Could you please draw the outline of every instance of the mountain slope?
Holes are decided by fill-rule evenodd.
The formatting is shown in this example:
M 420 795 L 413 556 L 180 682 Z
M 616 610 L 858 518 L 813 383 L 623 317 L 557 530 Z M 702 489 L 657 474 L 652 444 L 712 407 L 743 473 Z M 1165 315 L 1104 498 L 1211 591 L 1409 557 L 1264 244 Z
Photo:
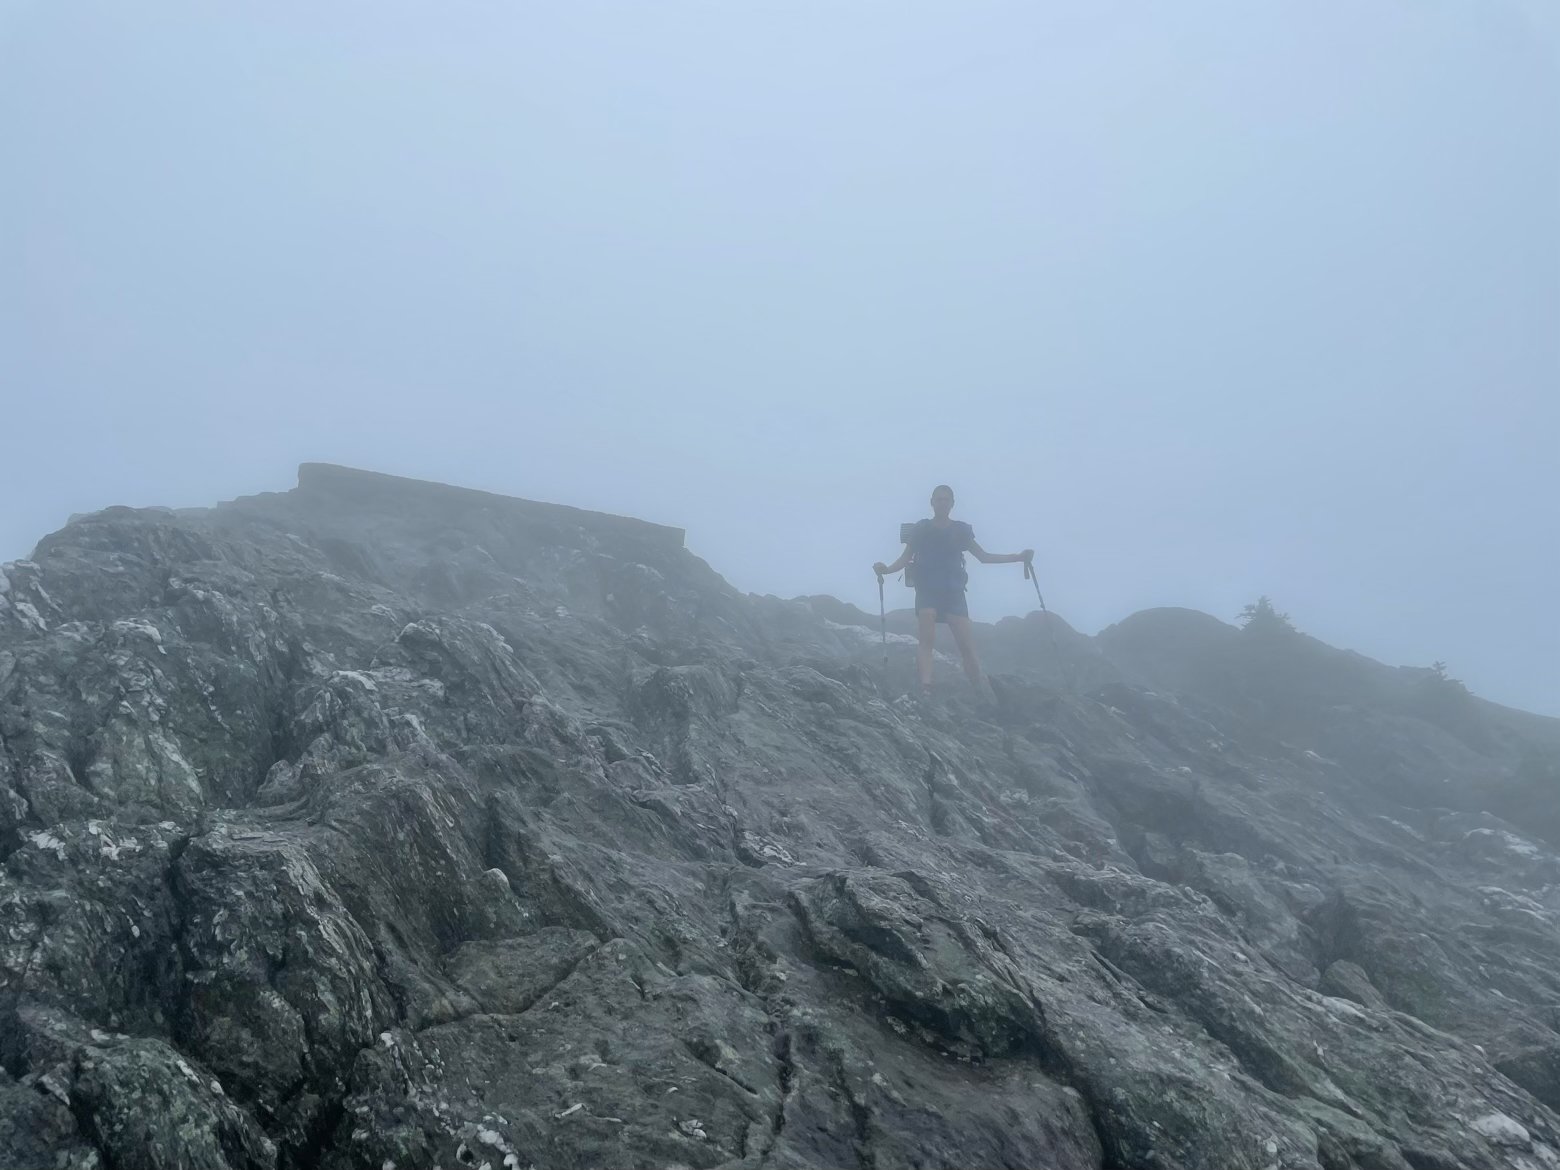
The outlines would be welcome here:
M 295 490 L 189 512 L 113 509 L 74 521 L 0 576 L 0 1166 L 574 1166 L 1521 1167 L 1560 1166 L 1560 861 L 1527 809 L 1553 809 L 1554 723 L 1499 710 L 1301 637 L 1260 637 L 1184 611 L 1150 611 L 1090 639 L 1037 616 L 980 630 L 1001 702 L 978 708 L 955 686 L 930 710 L 896 696 L 910 670 L 901 614 L 885 674 L 875 619 L 829 601 L 744 597 L 685 549 L 673 528 L 309 464 Z

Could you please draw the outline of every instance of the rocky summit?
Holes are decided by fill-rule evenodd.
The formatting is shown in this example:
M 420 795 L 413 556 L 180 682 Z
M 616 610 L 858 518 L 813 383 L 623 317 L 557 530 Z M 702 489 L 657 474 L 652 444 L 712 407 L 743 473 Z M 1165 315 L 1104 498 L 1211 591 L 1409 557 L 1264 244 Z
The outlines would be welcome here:
M 996 694 L 978 699 L 946 658 L 931 702 L 912 701 L 913 627 L 830 600 L 744 596 L 685 548 L 682 532 L 633 520 L 321 465 L 305 465 L 295 489 L 197 510 L 112 508 L 75 519 L 0 574 L 0 1167 L 537 1170 L 578 1167 L 1007 1167 L 1183 1170 L 1556 1170 L 1560 1159 L 1560 723 L 1483 703 L 1440 670 L 1393 669 L 1309 639 L 1273 613 L 1240 629 L 1186 609 L 1144 611 L 1089 639 L 1042 613 L 977 628 Z

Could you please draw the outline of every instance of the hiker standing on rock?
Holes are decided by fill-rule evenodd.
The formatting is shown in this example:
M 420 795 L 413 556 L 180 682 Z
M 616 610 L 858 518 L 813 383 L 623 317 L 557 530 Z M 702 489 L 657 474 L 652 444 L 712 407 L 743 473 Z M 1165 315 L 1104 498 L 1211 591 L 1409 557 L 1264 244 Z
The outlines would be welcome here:
M 878 561 L 873 567 L 880 580 L 910 566 L 907 582 L 915 587 L 915 609 L 918 621 L 918 671 L 923 696 L 930 692 L 936 623 L 948 624 L 959 650 L 966 675 L 979 692 L 984 690 L 981 668 L 973 645 L 972 628 L 965 595 L 968 576 L 963 562 L 966 550 L 983 564 L 1033 562 L 1033 549 L 1014 554 L 992 554 L 979 547 L 970 524 L 950 519 L 955 497 L 950 486 L 938 485 L 931 495 L 932 518 L 919 521 L 905 533 L 905 550 L 891 566 Z

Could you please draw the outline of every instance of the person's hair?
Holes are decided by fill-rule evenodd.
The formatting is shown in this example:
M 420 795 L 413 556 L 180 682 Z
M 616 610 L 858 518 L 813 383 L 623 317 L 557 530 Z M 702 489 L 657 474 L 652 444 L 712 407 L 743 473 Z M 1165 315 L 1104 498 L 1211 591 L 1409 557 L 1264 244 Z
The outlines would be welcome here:
M 940 484 L 933 488 L 932 494 L 935 495 L 941 491 L 946 491 L 951 495 L 955 494 L 950 486 L 946 484 Z

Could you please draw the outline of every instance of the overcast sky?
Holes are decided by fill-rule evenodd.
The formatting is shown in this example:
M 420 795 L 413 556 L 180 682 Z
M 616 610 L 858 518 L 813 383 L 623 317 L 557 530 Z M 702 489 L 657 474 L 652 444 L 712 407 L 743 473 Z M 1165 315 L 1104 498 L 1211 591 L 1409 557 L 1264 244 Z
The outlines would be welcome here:
M 1265 592 L 1308 633 L 1397 665 L 1438 660 L 1486 697 L 1560 715 L 1560 24 L 1551 0 L 1111 3 L 955 0 L 306 4 L 0 3 L 0 560 L 21 556 L 71 514 L 112 504 L 189 506 L 290 485 L 299 460 L 331 461 L 622 513 L 687 528 L 689 546 L 744 591 L 829 594 L 876 608 L 872 561 L 897 556 L 897 531 L 945 480 L 988 550 L 1038 549 L 1049 606 L 1089 634 L 1145 606 L 1188 605 L 1226 619 Z M 971 612 L 985 621 L 1034 607 L 1017 567 L 975 569 Z

